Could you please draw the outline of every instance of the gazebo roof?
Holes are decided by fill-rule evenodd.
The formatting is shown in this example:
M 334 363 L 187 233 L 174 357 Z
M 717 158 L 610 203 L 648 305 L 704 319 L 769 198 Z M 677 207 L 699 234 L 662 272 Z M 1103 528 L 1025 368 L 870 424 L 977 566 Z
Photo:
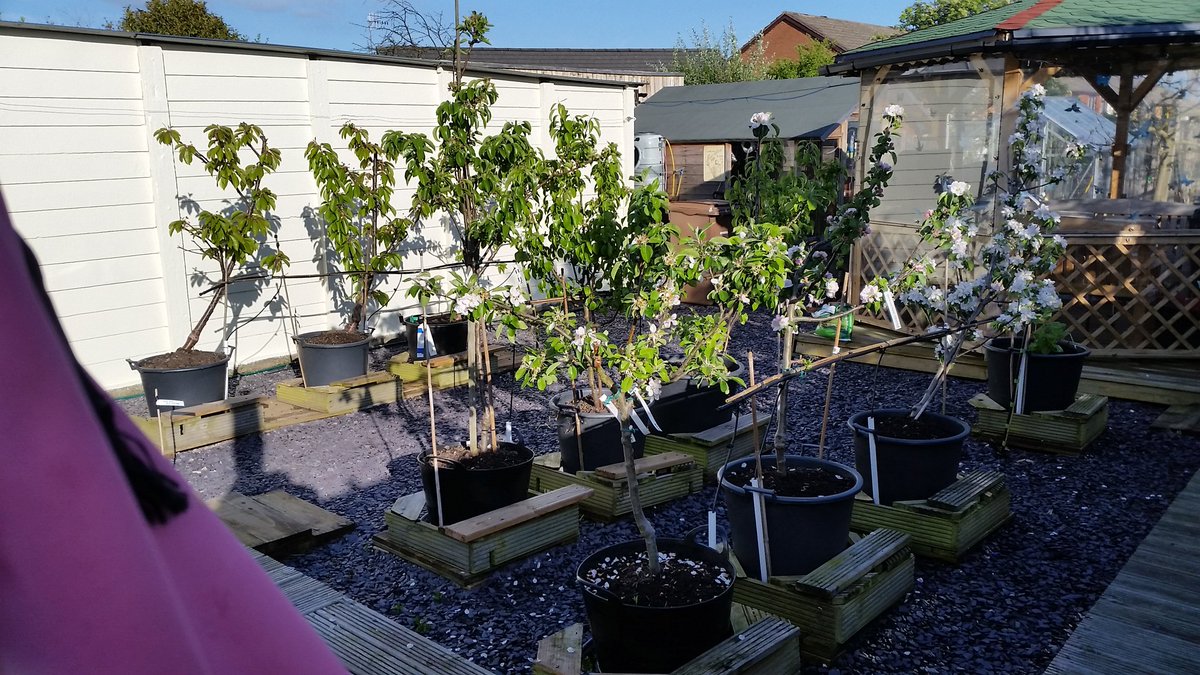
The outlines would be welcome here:
M 1161 48 L 1166 45 L 1189 45 L 1194 51 L 1200 44 L 1200 3 L 1195 0 L 1019 0 L 1011 5 L 866 45 L 839 55 L 828 73 L 844 73 L 887 64 L 963 56 L 983 52 L 1052 52 L 1075 51 L 1090 47 L 1144 46 Z

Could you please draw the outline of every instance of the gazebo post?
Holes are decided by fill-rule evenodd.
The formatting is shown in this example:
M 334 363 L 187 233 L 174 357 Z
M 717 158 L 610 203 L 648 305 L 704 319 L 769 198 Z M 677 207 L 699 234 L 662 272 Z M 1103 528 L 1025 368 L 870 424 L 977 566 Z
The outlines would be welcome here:
M 1167 71 L 1170 62 L 1160 60 L 1150 69 L 1145 78 L 1135 89 L 1133 85 L 1133 64 L 1128 62 L 1123 65 L 1118 93 L 1113 91 L 1109 84 L 1101 82 L 1098 74 L 1094 72 L 1083 73 L 1085 78 L 1093 88 L 1115 111 L 1117 116 L 1112 149 L 1112 167 L 1109 190 L 1109 199 L 1118 199 L 1124 196 L 1124 179 L 1129 147 L 1128 140 L 1129 125 L 1131 114 L 1144 99 Z

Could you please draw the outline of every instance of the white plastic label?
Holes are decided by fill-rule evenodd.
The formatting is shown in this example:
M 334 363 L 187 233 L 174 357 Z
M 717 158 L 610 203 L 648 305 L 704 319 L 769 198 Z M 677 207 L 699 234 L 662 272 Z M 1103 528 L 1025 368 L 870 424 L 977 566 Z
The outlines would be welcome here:
M 884 290 L 884 299 L 889 318 L 893 326 L 893 330 L 901 330 L 901 324 L 895 302 L 894 296 L 891 290 Z
M 175 399 L 163 399 L 161 398 L 156 400 L 156 407 L 183 407 L 186 405 L 184 401 Z

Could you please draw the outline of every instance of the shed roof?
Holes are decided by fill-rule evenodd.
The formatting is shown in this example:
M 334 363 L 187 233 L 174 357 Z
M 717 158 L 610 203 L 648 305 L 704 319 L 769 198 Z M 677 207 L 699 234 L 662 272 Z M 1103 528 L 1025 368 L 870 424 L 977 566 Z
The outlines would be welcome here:
M 1200 3 L 1195 0 L 1019 0 L 1012 4 L 945 24 L 927 28 L 866 45 L 839 55 L 828 71 L 832 73 L 845 72 L 878 65 L 941 57 L 957 56 L 979 51 L 1013 51 L 1029 48 L 1053 46 L 1071 48 L 1088 46 L 1157 43 L 1200 43 Z
M 748 124 L 752 114 L 762 111 L 772 112 L 774 122 L 779 125 L 781 139 L 826 138 L 858 107 L 858 81 L 832 77 L 805 78 L 663 88 L 636 108 L 635 132 L 660 134 L 672 142 L 721 142 L 754 140 Z

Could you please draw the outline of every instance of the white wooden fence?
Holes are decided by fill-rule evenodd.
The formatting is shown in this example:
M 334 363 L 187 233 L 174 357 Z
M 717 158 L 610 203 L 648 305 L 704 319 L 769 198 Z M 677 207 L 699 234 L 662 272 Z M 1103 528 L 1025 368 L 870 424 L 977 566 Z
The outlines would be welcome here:
M 104 387 L 116 388 L 137 382 L 125 360 L 169 351 L 179 346 L 207 301 L 206 291 L 217 270 L 167 233 L 166 224 L 183 216 L 181 200 L 190 199 L 213 211 L 230 199 L 199 166 L 176 163 L 169 149 L 153 141 L 153 131 L 168 125 L 180 130 L 185 140 L 204 147 L 203 129 L 210 124 L 258 123 L 282 154 L 282 166 L 263 183 L 277 193 L 278 241 L 293 261 L 289 274 L 302 275 L 326 271 L 326 250 L 319 220 L 310 214 L 320 202 L 302 150 L 312 138 L 346 148 L 336 131 L 348 119 L 368 129 L 376 140 L 385 130 L 430 131 L 436 106 L 446 95 L 450 75 L 434 64 L 345 53 L 0 23 L 0 186 L 16 227 L 38 255 L 50 295 L 76 355 Z M 619 84 L 593 83 L 526 74 L 488 72 L 500 91 L 492 125 L 524 119 L 534 124 L 533 142 L 550 151 L 546 126 L 552 104 L 563 103 L 573 113 L 598 117 L 605 140 L 617 143 L 632 174 L 634 89 Z M 237 321 L 235 361 L 245 363 L 288 354 L 293 312 L 302 332 L 343 323 L 329 280 L 312 278 L 288 281 L 286 299 L 278 281 L 243 282 L 233 288 L 227 321 Z M 408 302 L 399 292 L 381 318 L 376 334 L 396 332 Z M 442 263 L 445 253 L 412 251 L 405 260 L 408 269 Z M 433 248 L 451 243 L 449 232 L 435 222 L 418 233 Z M 224 328 L 220 312 L 208 328 L 200 347 L 213 348 Z M 402 213 L 412 192 L 404 188 L 394 202 Z

